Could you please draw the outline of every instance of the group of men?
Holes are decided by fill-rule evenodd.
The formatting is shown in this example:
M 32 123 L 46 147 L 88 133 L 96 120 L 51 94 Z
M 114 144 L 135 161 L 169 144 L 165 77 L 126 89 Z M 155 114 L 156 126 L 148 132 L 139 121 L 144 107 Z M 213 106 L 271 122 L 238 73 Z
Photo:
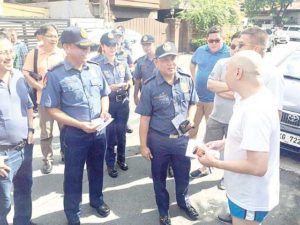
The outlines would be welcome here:
M 235 94 L 235 108 L 229 124 L 227 138 L 208 142 L 196 151 L 200 161 L 204 166 L 215 167 L 225 170 L 225 185 L 233 224 L 260 224 L 270 210 L 278 204 L 279 192 L 279 105 L 266 86 L 275 92 L 279 90 L 281 84 L 276 77 L 267 76 L 264 70 L 262 57 L 266 46 L 267 35 L 257 27 L 244 30 L 234 47 L 238 52 L 227 61 L 222 76 L 218 77 L 210 73 L 219 58 L 229 57 L 228 48 L 223 42 L 221 29 L 214 27 L 209 30 L 207 37 L 207 45 L 198 49 L 192 59 L 191 76 L 182 72 L 176 65 L 177 49 L 173 42 L 166 42 L 154 49 L 154 38 L 150 35 L 143 35 L 141 42 L 146 55 L 137 60 L 136 68 L 133 76 L 135 80 L 134 101 L 137 106 L 135 112 L 141 115 L 139 132 L 141 156 L 150 161 L 155 197 L 159 214 L 159 224 L 170 225 L 169 196 L 166 186 L 166 181 L 168 166 L 172 166 L 175 180 L 177 205 L 184 211 L 189 219 L 197 221 L 199 214 L 189 200 L 188 192 L 191 161 L 185 154 L 190 136 L 196 136 L 198 126 L 203 116 L 207 117 L 213 109 L 214 94 L 207 89 L 208 75 L 219 82 L 213 83 L 219 88 L 211 88 L 224 99 Z M 54 25 L 46 25 L 41 33 L 43 43 L 36 54 L 33 49 L 25 61 L 23 75 L 19 70 L 13 69 L 14 54 L 11 42 L 5 37 L 0 38 L 0 95 L 3 102 L 0 106 L 0 198 L 5 204 L 0 204 L 0 224 L 7 225 L 7 215 L 11 208 L 10 191 L 14 185 L 14 225 L 31 225 L 31 206 L 33 127 L 33 105 L 28 92 L 26 81 L 37 90 L 41 132 L 41 147 L 45 145 L 43 173 L 48 173 L 52 171 L 53 152 L 51 148 L 53 123 L 55 119 L 60 125 L 60 139 L 65 161 L 64 182 L 64 209 L 69 225 L 79 225 L 82 190 L 83 169 L 86 163 L 89 183 L 89 202 L 99 215 L 106 217 L 110 212 L 110 207 L 105 203 L 102 191 L 103 185 L 103 168 L 107 145 L 111 148 L 106 158 L 109 175 L 116 178 L 114 163 L 114 145 L 118 146 L 118 155 L 117 162 L 121 169 L 128 170 L 124 153 L 124 136 L 127 120 L 116 118 L 128 112 L 118 112 L 117 107 L 128 107 L 123 103 L 128 100 L 127 91 L 130 85 L 130 75 L 126 75 L 126 68 L 119 58 L 115 59 L 117 39 L 113 33 L 105 33 L 100 41 L 103 54 L 98 63 L 87 60 L 92 43 L 83 29 L 72 27 L 65 29 L 61 35 L 61 42 L 64 52 L 57 49 L 58 33 Z M 221 150 L 225 149 L 224 161 L 216 159 L 210 154 L 210 150 Z M 34 69 L 37 56 L 37 74 L 43 78 L 37 81 L 30 75 Z M 113 116 L 115 120 L 105 129 L 97 121 L 105 122 Z M 119 134 L 115 129 L 120 129 L 123 134 Z M 203 63 L 203 59 L 208 59 L 207 64 Z

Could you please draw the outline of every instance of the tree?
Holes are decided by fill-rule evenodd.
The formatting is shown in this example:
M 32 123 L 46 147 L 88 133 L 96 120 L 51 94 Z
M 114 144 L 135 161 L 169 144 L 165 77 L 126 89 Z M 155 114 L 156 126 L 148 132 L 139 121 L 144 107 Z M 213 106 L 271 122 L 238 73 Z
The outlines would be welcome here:
M 278 25 L 282 23 L 282 19 L 284 18 L 287 8 L 290 6 L 293 1 L 294 0 L 245 0 L 244 5 L 246 13 L 246 15 L 250 18 L 261 15 L 273 16 L 275 24 L 276 25 Z
M 240 8 L 239 1 L 231 0 L 188 0 L 190 1 L 184 0 L 178 0 L 177 3 L 183 5 L 185 9 L 177 14 L 180 18 L 186 20 L 191 21 L 195 28 L 200 31 L 206 30 L 213 25 L 217 25 L 221 26 L 225 24 L 236 24 L 234 25 L 240 24 Z

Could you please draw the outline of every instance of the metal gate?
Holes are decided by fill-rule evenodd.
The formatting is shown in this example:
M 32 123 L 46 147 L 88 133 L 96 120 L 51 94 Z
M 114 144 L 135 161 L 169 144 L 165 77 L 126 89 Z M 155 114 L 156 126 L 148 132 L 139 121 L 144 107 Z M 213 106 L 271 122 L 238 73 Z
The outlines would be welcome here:
M 136 18 L 127 21 L 114 23 L 114 26 L 117 27 L 121 25 L 125 27 L 126 29 L 130 29 L 138 32 L 143 35 L 146 34 L 150 34 L 154 36 L 156 41 L 156 44 L 164 43 L 167 39 L 167 30 L 168 24 L 159 22 L 154 19 L 148 18 Z
M 46 23 L 51 23 L 56 25 L 59 34 L 67 27 L 68 27 L 70 23 L 69 20 L 57 19 L 42 19 L 22 18 L 0 18 L 0 28 L 15 29 L 18 34 L 18 39 L 23 40 L 27 45 L 29 49 L 35 48 L 37 40 L 34 36 L 35 31 L 42 25 Z

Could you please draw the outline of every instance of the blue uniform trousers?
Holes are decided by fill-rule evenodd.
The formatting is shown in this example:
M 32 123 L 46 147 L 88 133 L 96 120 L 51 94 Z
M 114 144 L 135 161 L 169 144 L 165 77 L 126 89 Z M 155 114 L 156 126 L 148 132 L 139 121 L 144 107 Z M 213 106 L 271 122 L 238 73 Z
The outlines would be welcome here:
M 121 162 L 125 162 L 126 137 L 126 128 L 129 116 L 129 102 L 126 98 L 125 101 L 115 102 L 117 101 L 110 101 L 109 112 L 114 119 L 112 123 L 107 127 L 107 144 L 106 159 L 106 163 L 108 167 L 113 167 L 115 163 L 116 154 L 114 152 L 114 148 L 116 144 L 117 146 L 117 160 Z
M 13 186 L 14 207 L 15 213 L 14 212 L 13 225 L 29 225 L 30 223 L 32 212 L 32 201 L 31 197 L 32 179 L 32 153 L 33 145 L 27 145 L 23 149 L 19 150 L 10 149 L 2 151 L 1 149 L 0 154 L 2 156 L 8 156 L 8 160 L 5 161 L 6 165 L 12 168 L 7 177 L 0 177 L 0 225 L 8 225 L 7 218 L 6 220 L 7 215 L 10 211 L 11 207 L 11 191 Z
M 182 208 L 186 208 L 190 204 L 189 199 L 188 193 L 189 179 L 189 173 L 191 165 L 190 159 L 184 155 L 185 154 L 188 142 L 188 136 L 181 136 L 177 138 L 169 138 L 169 136 L 161 134 L 157 132 L 150 129 L 148 135 L 148 145 L 150 149 L 153 158 L 151 161 L 151 168 L 156 201 L 158 208 L 160 216 L 164 216 L 168 215 L 169 207 L 169 196 L 168 192 L 166 188 L 166 181 L 168 164 L 171 163 L 174 172 L 174 176 L 176 188 L 176 195 L 177 205 Z
M 62 139 L 64 145 L 65 155 L 64 185 L 64 210 L 69 223 L 75 223 L 80 221 L 80 206 L 82 199 L 82 183 L 84 166 L 86 162 L 89 185 L 89 197 L 90 205 L 96 208 L 100 207 L 103 203 L 103 195 L 102 191 L 103 185 L 103 167 L 106 145 L 106 140 L 105 133 L 102 131 L 101 133 L 97 132 L 89 134 L 80 129 L 68 126 L 64 126 L 61 131 Z

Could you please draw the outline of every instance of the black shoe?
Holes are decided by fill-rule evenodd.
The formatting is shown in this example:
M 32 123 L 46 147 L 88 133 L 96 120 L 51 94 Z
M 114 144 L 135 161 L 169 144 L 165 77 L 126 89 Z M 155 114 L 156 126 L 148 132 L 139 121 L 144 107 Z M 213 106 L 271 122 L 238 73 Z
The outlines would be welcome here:
M 174 173 L 172 167 L 170 166 L 168 166 L 168 176 L 169 178 L 173 178 L 174 177 Z
M 126 162 L 117 161 L 117 163 L 121 170 L 126 171 L 128 170 L 128 164 L 124 163 Z
M 105 203 L 103 203 L 100 207 L 96 208 L 97 207 L 90 206 L 96 209 L 97 213 L 103 217 L 107 217 L 110 213 L 110 209 L 108 205 Z
M 41 170 L 42 173 L 44 174 L 48 174 L 52 172 L 52 162 L 48 161 L 46 162 L 45 162 Z
M 119 177 L 118 176 L 118 171 L 113 167 L 107 167 L 108 175 L 113 178 Z
M 171 221 L 169 216 L 163 216 L 162 218 L 161 216 L 159 220 L 161 225 L 171 225 Z
M 132 129 L 127 126 L 126 129 L 126 133 L 133 133 L 133 129 Z
M 195 208 L 194 207 L 189 205 L 190 206 L 184 207 L 186 208 L 181 207 L 181 208 L 191 220 L 197 220 L 199 215 Z
M 232 216 L 228 213 L 224 214 L 219 214 L 218 216 L 218 220 L 224 223 L 232 224 Z

